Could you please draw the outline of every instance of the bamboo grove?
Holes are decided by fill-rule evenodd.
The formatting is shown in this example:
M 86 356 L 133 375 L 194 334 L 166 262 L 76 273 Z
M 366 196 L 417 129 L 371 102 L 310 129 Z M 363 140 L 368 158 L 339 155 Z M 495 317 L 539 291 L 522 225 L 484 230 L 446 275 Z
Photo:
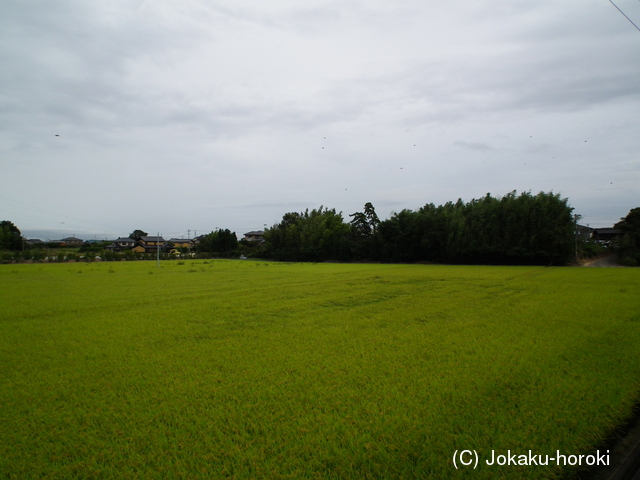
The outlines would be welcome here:
M 568 201 L 557 194 L 541 192 L 535 195 L 525 192 L 518 194 L 514 191 L 501 197 L 485 196 L 465 203 L 461 200 L 440 205 L 428 204 L 415 211 L 406 209 L 392 214 L 389 219 L 379 221 L 372 204 L 366 203 L 364 210 L 350 215 L 351 221 L 347 223 L 336 210 L 322 207 L 310 211 L 285 213 L 281 222 L 265 232 L 265 253 L 273 259 L 291 261 L 328 261 L 437 262 L 475 264 L 516 264 L 565 265 L 571 260 L 574 249 L 574 219 Z

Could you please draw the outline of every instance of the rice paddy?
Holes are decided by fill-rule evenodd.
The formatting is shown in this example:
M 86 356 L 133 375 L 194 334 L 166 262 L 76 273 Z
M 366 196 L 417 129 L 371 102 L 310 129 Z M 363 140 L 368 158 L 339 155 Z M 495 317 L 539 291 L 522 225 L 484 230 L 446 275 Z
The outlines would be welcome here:
M 627 417 L 640 397 L 640 276 L 636 269 L 604 269 L 411 265 L 299 264 L 214 260 L 177 262 L 139 262 L 0 265 L 0 474 L 5 478 L 27 479 L 110 478 L 386 478 L 560 478 L 576 474 L 578 466 L 486 465 L 491 453 L 593 454 Z M 479 452 L 479 467 L 454 468 L 453 453 L 465 449 Z

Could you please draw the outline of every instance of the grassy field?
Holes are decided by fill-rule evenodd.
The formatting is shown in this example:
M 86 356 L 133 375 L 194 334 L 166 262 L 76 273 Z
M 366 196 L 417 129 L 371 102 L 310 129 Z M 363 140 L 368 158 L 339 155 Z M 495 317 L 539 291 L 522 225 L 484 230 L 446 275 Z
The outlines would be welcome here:
M 492 452 L 592 454 L 629 414 L 640 395 L 640 272 L 636 269 L 605 269 L 405 265 L 287 264 L 246 261 L 188 261 L 164 263 L 157 269 L 155 262 L 0 265 L 0 477 L 13 479 L 134 478 L 560 478 L 576 471 L 568 466 L 486 466 Z M 477 450 L 481 460 L 477 469 L 455 470 L 452 460 L 455 450 Z

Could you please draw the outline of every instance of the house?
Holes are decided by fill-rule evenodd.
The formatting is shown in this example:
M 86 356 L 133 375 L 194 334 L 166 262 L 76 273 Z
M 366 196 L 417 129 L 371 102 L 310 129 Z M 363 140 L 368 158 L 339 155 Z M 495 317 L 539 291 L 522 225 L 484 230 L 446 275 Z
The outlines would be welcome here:
M 264 236 L 264 231 L 260 230 L 256 231 L 252 231 L 244 234 L 244 240 L 251 241 L 259 242 L 263 242 L 265 241 Z
M 84 241 L 78 238 L 74 237 L 69 237 L 59 240 L 64 244 L 65 244 L 69 246 L 76 245 L 81 245 L 85 242 Z
M 113 241 L 114 242 L 105 248 L 112 251 L 128 250 L 135 247 L 137 242 L 133 239 L 128 237 L 121 237 Z
M 594 229 L 587 226 L 579 225 L 579 223 L 576 227 L 576 232 L 575 232 L 578 239 L 582 241 L 588 241 L 591 237 Z
M 140 244 L 146 247 L 151 246 L 156 246 L 161 245 L 161 246 L 165 244 L 165 240 L 161 237 L 155 236 L 142 236 L 139 240 Z
M 139 240 L 136 246 L 131 250 L 138 253 L 157 253 L 158 249 L 162 250 L 165 245 L 165 241 L 162 237 L 156 236 L 142 236 Z
M 147 246 L 139 244 L 130 250 L 134 251 L 132 252 L 141 253 L 154 254 L 158 252 L 158 248 L 161 252 L 165 252 L 165 246 L 160 244 L 160 248 L 156 245 Z
M 181 239 L 173 238 L 168 241 L 169 245 L 173 245 L 173 248 L 168 253 L 179 255 L 181 254 L 181 250 L 177 250 L 185 248 L 189 250 L 196 245 L 194 243 L 191 239 Z
M 614 228 L 599 228 L 597 229 L 593 229 L 592 236 L 591 238 L 597 242 L 605 244 L 616 243 L 621 238 L 623 234 L 622 230 Z
M 136 244 L 135 240 L 129 237 L 125 238 L 121 237 L 117 239 L 112 242 L 118 247 L 125 249 L 133 248 Z
M 200 244 L 204 237 L 205 239 L 206 235 L 200 235 L 198 236 L 197 236 L 193 239 L 192 240 L 193 245 L 196 246 Z
M 189 239 L 179 239 L 173 238 L 168 241 L 173 244 L 175 248 L 190 248 L 194 246 L 193 240 Z
M 27 244 L 32 245 L 36 245 L 45 243 L 42 240 L 38 239 L 29 239 L 28 241 L 27 239 Z

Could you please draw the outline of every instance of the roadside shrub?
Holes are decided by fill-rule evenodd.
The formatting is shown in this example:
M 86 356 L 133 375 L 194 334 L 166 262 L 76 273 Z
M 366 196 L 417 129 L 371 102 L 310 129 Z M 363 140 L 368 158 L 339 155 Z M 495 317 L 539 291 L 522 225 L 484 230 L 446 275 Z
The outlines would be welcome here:
M 31 258 L 33 261 L 34 262 L 41 262 L 43 261 L 45 257 L 45 253 L 41 251 L 34 251 L 31 256 Z
M 639 265 L 638 259 L 632 256 L 628 255 L 627 256 L 623 256 L 618 259 L 618 264 L 631 267 L 635 267 Z

